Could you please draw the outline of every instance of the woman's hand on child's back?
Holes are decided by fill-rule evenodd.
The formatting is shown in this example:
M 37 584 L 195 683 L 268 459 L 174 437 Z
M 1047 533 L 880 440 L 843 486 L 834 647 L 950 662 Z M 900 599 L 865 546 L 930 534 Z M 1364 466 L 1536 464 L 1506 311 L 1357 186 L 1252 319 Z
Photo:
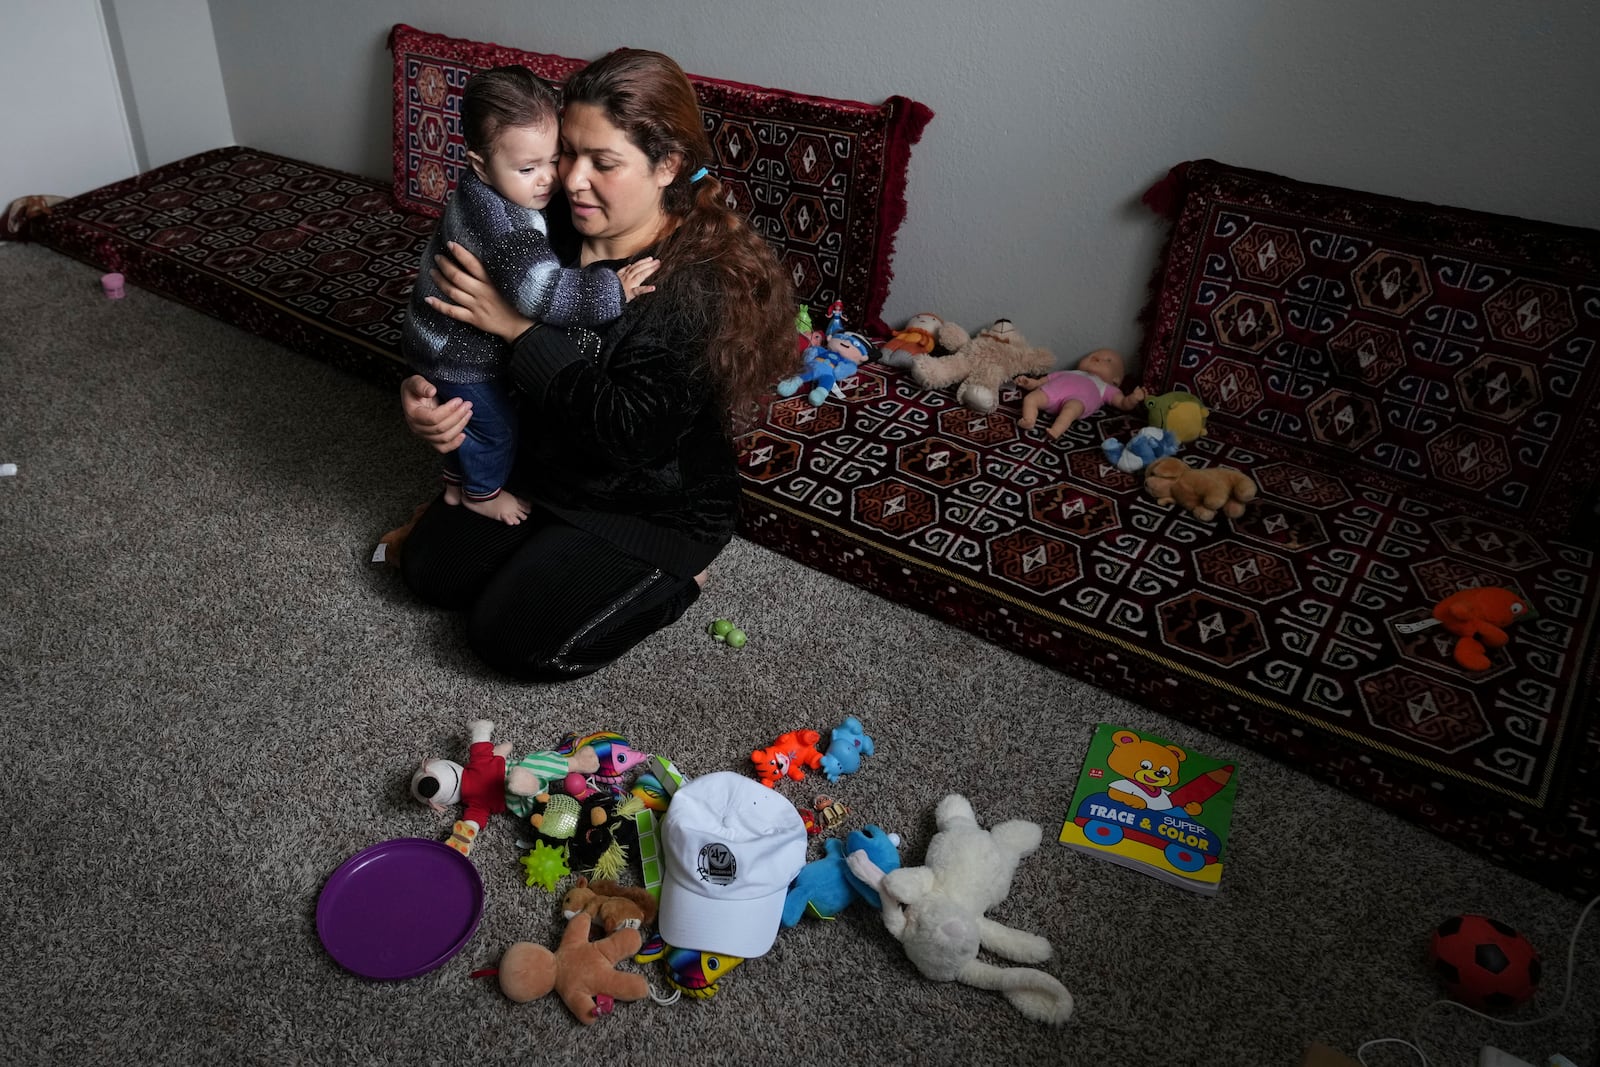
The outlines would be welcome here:
M 628 264 L 617 272 L 623 291 L 624 301 L 630 301 L 637 296 L 654 291 L 655 287 L 642 284 L 660 267 L 660 261 L 652 257 L 646 257 Z
M 455 242 L 448 242 L 449 256 L 436 256 L 430 275 L 448 300 L 430 296 L 426 298 L 428 304 L 439 312 L 509 342 L 514 341 L 534 324 L 524 316 L 494 287 L 482 263 L 474 254 Z
M 471 417 L 471 403 L 458 397 L 441 404 L 437 401 L 437 391 L 434 385 L 421 375 L 412 375 L 402 382 L 401 393 L 402 413 L 409 429 L 441 453 L 448 453 L 459 447 L 464 439 L 464 429 Z

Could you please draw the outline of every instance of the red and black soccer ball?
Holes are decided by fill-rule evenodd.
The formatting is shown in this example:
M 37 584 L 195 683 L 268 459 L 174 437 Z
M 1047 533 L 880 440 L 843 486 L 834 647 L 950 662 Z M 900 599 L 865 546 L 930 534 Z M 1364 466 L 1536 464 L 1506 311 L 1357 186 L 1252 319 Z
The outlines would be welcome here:
M 1451 999 L 1481 1011 L 1493 1013 L 1508 1011 L 1531 998 L 1537 987 L 1542 971 L 1541 957 L 1529 941 L 1515 929 L 1483 915 L 1470 913 L 1450 917 L 1433 930 L 1428 950 L 1428 957 Z

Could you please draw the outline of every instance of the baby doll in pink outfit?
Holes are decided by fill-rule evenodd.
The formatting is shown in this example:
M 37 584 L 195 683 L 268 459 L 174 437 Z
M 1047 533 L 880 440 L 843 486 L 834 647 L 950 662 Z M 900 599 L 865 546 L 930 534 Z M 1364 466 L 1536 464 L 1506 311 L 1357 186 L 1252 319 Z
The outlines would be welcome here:
M 1111 349 L 1097 349 L 1084 356 L 1073 370 L 1053 372 L 1043 377 L 1019 375 L 1013 380 L 1028 391 L 1023 400 L 1018 427 L 1031 431 L 1041 413 L 1055 415 L 1046 432 L 1051 439 L 1058 439 L 1078 417 L 1095 413 L 1108 404 L 1122 411 L 1130 411 L 1143 402 L 1147 394 L 1142 386 L 1125 396 L 1119 387 L 1125 373 L 1125 365 L 1121 356 Z

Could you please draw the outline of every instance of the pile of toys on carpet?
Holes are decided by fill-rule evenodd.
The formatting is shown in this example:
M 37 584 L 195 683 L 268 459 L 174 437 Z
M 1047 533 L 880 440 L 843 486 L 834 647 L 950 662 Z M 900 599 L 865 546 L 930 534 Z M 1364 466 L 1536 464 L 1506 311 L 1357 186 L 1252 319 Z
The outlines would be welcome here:
M 1049 941 L 984 917 L 1007 897 L 1017 865 L 1043 841 L 1039 825 L 1018 819 L 984 829 L 967 798 L 951 793 L 936 807 L 937 828 L 920 867 L 904 864 L 898 835 L 872 823 L 836 835 L 849 812 L 826 793 L 799 809 L 779 789 L 818 775 L 832 784 L 859 771 L 875 745 L 859 718 L 848 716 L 828 732 L 797 729 L 752 752 L 749 768 L 686 777 L 668 758 L 638 750 L 616 732 L 568 734 L 554 748 L 513 757 L 510 742 L 495 743 L 491 721 L 471 721 L 466 762 L 428 757 L 411 775 L 412 796 L 438 812 L 461 810 L 445 842 L 406 838 L 362 849 L 330 876 L 318 901 L 317 930 L 331 956 L 354 974 L 381 979 L 413 977 L 442 965 L 470 940 L 482 911 L 483 888 L 470 854 L 494 816 L 515 820 L 526 884 L 560 896 L 566 926 L 555 948 L 519 941 L 474 977 L 495 978 L 503 995 L 520 1004 L 555 992 L 580 1024 L 591 1025 L 625 1002 L 712 998 L 731 970 L 768 952 L 782 931 L 811 918 L 832 919 L 861 900 L 880 914 L 919 972 L 934 981 L 957 981 L 1001 993 L 1026 1017 L 1056 1025 L 1071 1018 L 1074 998 L 1056 978 L 1034 968 L 997 966 L 977 959 L 980 948 L 1018 962 L 1041 963 L 1053 954 Z M 618 967 L 629 959 L 636 964 L 660 963 L 661 994 L 643 973 Z M 806 861 L 811 836 L 824 837 L 822 856 Z

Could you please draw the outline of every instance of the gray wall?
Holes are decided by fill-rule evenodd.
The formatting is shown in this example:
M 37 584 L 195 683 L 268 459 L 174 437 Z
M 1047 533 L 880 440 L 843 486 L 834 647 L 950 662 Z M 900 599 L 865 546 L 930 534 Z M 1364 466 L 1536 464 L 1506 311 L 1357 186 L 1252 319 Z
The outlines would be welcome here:
M 132 138 L 141 172 L 202 151 L 234 143 L 207 0 L 101 0 Z
M 623 44 L 665 50 L 693 73 L 873 102 L 898 92 L 922 101 L 937 113 L 911 157 L 907 219 L 900 233 L 885 318 L 892 323 L 929 309 L 972 328 L 1003 315 L 1068 365 L 1093 346 L 1110 345 L 1131 353 L 1162 231 L 1137 197 L 1173 163 L 1200 156 L 1330 184 L 1585 226 L 1600 226 L 1600 6 L 1583 0 L 1279 0 L 1008 0 L 1002 3 L 830 0 L 793 3 L 711 0 L 553 2 L 520 0 L 209 0 L 236 142 L 374 176 L 389 175 L 390 69 L 384 38 L 392 23 L 587 59 Z

